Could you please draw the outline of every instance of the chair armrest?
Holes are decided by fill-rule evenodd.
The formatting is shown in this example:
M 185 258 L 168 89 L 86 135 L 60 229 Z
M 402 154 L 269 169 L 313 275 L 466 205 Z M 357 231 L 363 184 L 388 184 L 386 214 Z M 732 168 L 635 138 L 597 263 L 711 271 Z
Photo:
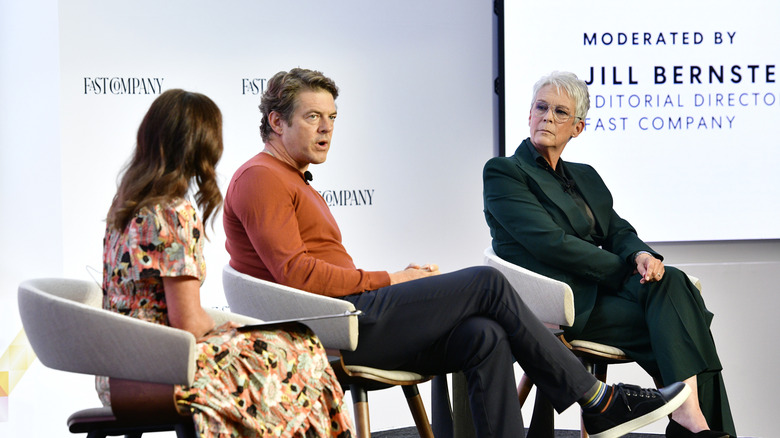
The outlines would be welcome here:
M 241 314 L 267 321 L 342 313 L 355 310 L 354 305 L 347 301 L 315 294 L 263 280 L 241 273 L 227 265 L 223 270 L 223 285 L 226 298 L 232 312 Z M 327 319 L 304 322 L 319 338 L 325 347 L 330 349 L 353 350 L 357 347 L 358 329 L 356 316 Z
M 701 294 L 702 291 L 702 285 L 699 279 L 696 277 L 689 275 L 688 274 L 689 281 L 698 289 Z
M 18 303 L 24 330 L 35 353 L 45 366 L 64 371 L 159 383 L 190 385 L 194 379 L 195 363 L 195 338 L 189 332 L 137 319 L 94 307 L 49 293 L 47 279 L 25 281 L 19 286 Z
M 490 246 L 484 252 L 486 265 L 491 266 L 502 272 L 519 295 L 536 316 L 544 323 L 561 326 L 571 326 L 575 319 L 573 292 L 568 284 L 539 274 L 506 261 L 498 257 Z
M 234 322 L 241 325 L 256 324 L 262 322 L 262 321 L 252 317 L 235 313 L 223 311 L 211 308 L 203 308 L 212 318 L 217 326 L 221 325 L 227 322 Z

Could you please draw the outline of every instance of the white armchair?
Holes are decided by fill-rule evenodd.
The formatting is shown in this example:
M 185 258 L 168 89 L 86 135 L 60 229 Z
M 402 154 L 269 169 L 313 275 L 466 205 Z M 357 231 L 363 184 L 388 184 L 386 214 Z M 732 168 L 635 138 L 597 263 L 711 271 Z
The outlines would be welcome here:
M 24 281 L 18 288 L 18 304 L 22 323 L 28 339 L 36 355 L 45 366 L 58 370 L 109 377 L 111 392 L 111 406 L 81 410 L 72 414 L 68 420 L 69 430 L 73 433 L 88 433 L 88 438 L 122 434 L 141 436 L 143 432 L 175 431 L 179 437 L 196 437 L 190 412 L 179 412 L 173 399 L 173 385 L 188 385 L 193 382 L 195 369 L 195 337 L 189 332 L 129 317 L 102 309 L 102 289 L 93 282 L 71 279 L 49 278 Z M 206 309 L 218 323 L 232 320 L 243 324 L 260 322 L 253 318 Z
M 503 273 L 524 301 L 541 321 L 552 327 L 571 326 L 574 321 L 575 310 L 572 290 L 566 283 L 543 276 L 524 268 L 506 261 L 497 256 L 492 248 L 488 247 L 484 252 L 485 264 L 494 267 Z M 619 348 L 605 344 L 584 340 L 575 340 L 567 341 L 560 335 L 561 340 L 574 354 L 579 357 L 585 367 L 599 380 L 606 382 L 608 364 L 633 362 L 634 361 Z M 518 395 L 521 405 L 524 403 L 533 384 L 524 374 L 518 387 Z M 701 291 L 701 284 L 697 278 L 688 276 L 692 283 Z M 583 426 L 580 431 L 583 438 L 588 436 Z
M 489 246 L 484 252 L 485 264 L 493 267 L 502 272 L 537 317 L 546 324 L 553 326 L 571 326 L 574 322 L 574 299 L 571 287 L 566 283 L 549 278 L 508 262 L 498 257 Z
M 358 438 L 370 438 L 369 412 L 367 391 L 383 389 L 393 386 L 401 386 L 405 395 L 420 436 L 424 438 L 433 438 L 426 412 L 416 385 L 431 378 L 412 372 L 397 370 L 385 370 L 344 363 L 338 350 L 353 350 L 357 348 L 358 338 L 357 315 L 342 318 L 323 319 L 303 322 L 317 335 L 326 349 L 331 353 L 338 356 L 331 364 L 343 388 L 348 389 L 352 396 Z M 227 264 L 223 270 L 223 286 L 231 311 L 247 315 L 264 320 L 283 320 L 304 317 L 342 313 L 355 310 L 353 304 L 347 301 L 315 294 L 263 280 L 240 273 Z

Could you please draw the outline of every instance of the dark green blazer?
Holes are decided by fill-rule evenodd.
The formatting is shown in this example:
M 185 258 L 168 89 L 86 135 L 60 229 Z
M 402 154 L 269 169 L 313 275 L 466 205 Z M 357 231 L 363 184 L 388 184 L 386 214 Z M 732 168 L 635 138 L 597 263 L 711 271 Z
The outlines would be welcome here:
M 575 321 L 573 327 L 567 330 L 567 335 L 577 335 L 585 325 L 595 304 L 598 293 L 609 293 L 620 288 L 635 269 L 632 256 L 638 251 L 649 251 L 657 257 L 662 258 L 640 239 L 632 226 L 614 212 L 612 196 L 598 173 L 589 165 L 565 162 L 565 169 L 596 218 L 596 231 L 591 234 L 588 220 L 556 178 L 533 159 L 531 140 L 527 138 L 511 157 L 496 157 L 486 163 L 483 173 L 484 191 L 484 211 L 491 234 L 493 248 L 497 255 L 505 260 L 541 274 L 568 283 L 573 290 L 575 301 Z

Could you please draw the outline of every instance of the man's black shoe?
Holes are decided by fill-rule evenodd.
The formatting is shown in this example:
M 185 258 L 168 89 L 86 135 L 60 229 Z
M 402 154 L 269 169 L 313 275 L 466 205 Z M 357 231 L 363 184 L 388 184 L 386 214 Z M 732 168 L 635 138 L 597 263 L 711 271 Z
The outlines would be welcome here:
M 646 389 L 633 385 L 619 384 L 612 387 L 610 397 L 605 407 L 598 412 L 587 410 L 583 412 L 583 421 L 586 430 L 592 438 L 617 438 L 666 416 L 679 407 L 687 398 L 692 390 L 684 383 L 678 382 L 659 390 L 653 389 Z

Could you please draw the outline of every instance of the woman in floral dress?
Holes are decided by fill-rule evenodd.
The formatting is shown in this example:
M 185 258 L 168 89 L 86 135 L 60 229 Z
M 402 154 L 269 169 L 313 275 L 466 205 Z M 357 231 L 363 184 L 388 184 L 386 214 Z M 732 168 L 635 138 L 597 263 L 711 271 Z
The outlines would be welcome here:
M 217 185 L 215 167 L 222 154 L 221 112 L 207 96 L 181 90 L 168 90 L 155 100 L 139 127 L 135 152 L 123 175 L 107 217 L 107 227 L 104 242 L 104 308 L 133 317 L 190 331 L 197 339 L 197 370 L 191 387 L 176 386 L 175 395 L 179 407 L 192 412 L 197 433 L 200 437 L 352 436 L 351 422 L 342 400 L 343 394 L 317 337 L 303 325 L 293 325 L 284 330 L 262 330 L 238 332 L 235 322 L 217 326 L 200 305 L 200 286 L 207 273 L 203 256 L 204 224 L 221 208 L 222 196 Z M 98 379 L 98 392 L 106 405 L 108 400 L 107 379 Z M 201 222 L 197 210 L 186 198 L 191 193 L 204 216 Z

